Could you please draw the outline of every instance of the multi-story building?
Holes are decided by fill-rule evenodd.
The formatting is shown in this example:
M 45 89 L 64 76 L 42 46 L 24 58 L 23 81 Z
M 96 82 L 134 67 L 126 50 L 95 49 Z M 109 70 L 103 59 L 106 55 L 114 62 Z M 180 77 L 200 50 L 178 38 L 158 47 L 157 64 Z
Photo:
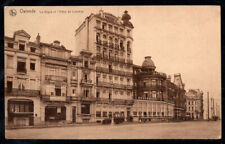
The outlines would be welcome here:
M 132 103 L 132 80 L 132 67 L 133 63 L 132 58 L 132 40 L 133 42 L 132 34 L 133 24 L 128 20 L 132 19 L 126 10 L 121 19 L 109 13 L 103 12 L 101 9 L 98 14 L 92 14 L 85 19 L 85 20 L 76 31 L 75 37 L 76 41 L 76 51 L 77 55 L 83 51 L 86 51 L 86 53 L 90 53 L 90 57 L 94 58 L 96 63 L 95 66 L 95 73 L 94 86 L 96 102 L 93 102 L 94 106 L 93 107 L 95 112 L 93 116 L 96 121 L 100 121 L 105 118 L 115 116 L 122 117 L 126 117 L 130 115 L 130 111 Z
M 167 95 L 169 99 L 171 99 L 175 102 L 174 113 L 174 118 L 178 120 L 181 120 L 185 118 L 185 114 L 186 110 L 185 104 L 186 100 L 185 93 L 186 92 L 184 88 L 185 85 L 184 84 L 182 81 L 181 76 L 181 74 L 174 74 L 174 80 L 172 83 L 171 78 L 169 75 L 166 81 L 166 95 Z
M 16 31 L 12 37 L 5 36 L 5 49 L 5 111 L 6 125 L 35 125 L 43 123 L 49 124 L 57 122 L 66 123 L 99 122 L 106 118 L 121 117 L 128 121 L 131 115 L 136 121 L 141 120 L 147 121 L 160 120 L 167 120 L 176 117 L 182 117 L 185 109 L 184 85 L 182 82 L 180 75 L 175 75 L 175 80 L 173 84 L 166 76 L 166 74 L 155 71 L 155 66 L 150 57 L 146 57 L 141 67 L 133 64 L 132 58 L 133 52 L 132 44 L 133 40 L 132 35 L 133 26 L 130 21 L 131 17 L 126 10 L 121 18 L 100 10 L 98 14 L 90 14 L 77 30 L 75 35 L 76 43 L 76 56 L 72 56 L 71 51 L 67 49 L 56 40 L 52 43 L 45 43 L 41 41 L 41 36 L 38 34 L 34 42 L 30 41 L 30 35 L 23 30 Z
M 37 42 L 29 42 L 31 36 L 23 30 L 19 30 L 14 33 L 13 37 L 9 37 L 5 36 L 4 52 L 5 60 L 5 119 L 6 125 L 32 125 L 40 122 L 41 117 L 40 108 L 40 79 L 41 81 L 40 72 L 40 49 Z
M 203 92 L 201 90 L 197 89 L 189 89 L 187 93 L 186 91 L 186 112 L 187 116 L 188 116 L 192 119 L 194 120 L 203 119 Z
M 140 120 L 144 121 L 165 120 L 172 119 L 174 115 L 174 104 L 173 99 L 172 99 L 167 96 L 166 89 L 166 74 L 155 71 L 155 66 L 153 61 L 152 61 L 150 56 L 146 56 L 142 66 L 134 66 L 134 104 L 132 108 L 132 114 L 135 122 L 136 121 Z

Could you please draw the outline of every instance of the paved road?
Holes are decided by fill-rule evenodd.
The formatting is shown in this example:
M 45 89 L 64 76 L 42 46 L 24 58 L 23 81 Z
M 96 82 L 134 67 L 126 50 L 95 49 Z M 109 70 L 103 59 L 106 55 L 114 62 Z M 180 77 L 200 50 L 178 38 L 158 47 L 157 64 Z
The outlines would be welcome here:
M 13 139 L 72 139 L 216 139 L 220 138 L 221 132 L 221 121 L 214 122 L 214 121 L 209 122 L 203 121 L 199 122 L 189 122 L 167 123 L 155 123 L 133 124 L 125 124 L 110 126 L 112 125 L 96 126 L 85 126 L 63 127 L 48 128 L 32 129 L 22 129 L 6 130 L 6 138 Z

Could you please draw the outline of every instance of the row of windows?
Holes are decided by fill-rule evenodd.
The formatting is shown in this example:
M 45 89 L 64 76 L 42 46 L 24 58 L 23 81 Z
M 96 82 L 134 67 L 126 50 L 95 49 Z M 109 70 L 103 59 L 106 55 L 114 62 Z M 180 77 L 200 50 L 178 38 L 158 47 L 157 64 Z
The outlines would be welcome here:
M 152 79 L 154 80 L 144 81 L 143 84 L 144 87 L 149 86 L 162 85 L 163 81 L 162 80 L 158 80 Z
M 17 62 L 17 72 L 26 72 L 26 61 L 25 63 L 26 59 L 22 59 L 18 61 Z M 7 59 L 7 68 L 13 68 L 14 60 L 13 61 L 13 56 L 9 56 L 8 54 Z M 31 59 L 30 66 L 30 70 L 33 70 L 34 72 L 35 68 L 36 61 Z
M 116 26 L 114 26 L 110 24 L 108 24 L 104 22 L 100 23 L 102 22 L 100 20 L 96 20 L 96 24 L 98 28 L 102 28 L 104 30 L 108 30 L 112 32 L 118 33 L 120 31 L 121 34 L 124 34 L 124 29 L 122 28 L 120 28 Z M 127 33 L 128 37 L 129 36 L 131 32 L 128 28 Z
M 123 82 L 125 78 L 121 76 L 120 77 L 118 76 L 114 76 L 114 79 L 115 81 L 120 80 L 122 82 Z M 102 74 L 102 78 L 103 80 L 107 80 L 107 74 Z M 108 78 L 111 82 L 113 80 L 113 76 L 109 75 Z M 101 74 L 97 74 L 97 77 L 96 79 L 98 82 L 99 78 L 101 78 Z M 128 78 L 126 80 L 128 83 L 132 81 L 130 80 L 132 79 Z
M 133 111 L 133 116 L 165 116 L 167 115 L 163 112 L 147 112 L 149 113 L 145 112 L 139 112 Z
M 112 112 L 103 111 L 103 112 L 100 111 L 96 111 L 96 117 L 100 118 L 101 117 L 112 117 Z M 121 112 L 114 112 L 114 117 L 124 117 L 124 112 L 123 111 Z
M 21 51 L 25 51 L 25 43 L 19 43 L 19 50 Z M 14 48 L 14 43 L 10 42 L 7 43 L 8 48 Z M 33 52 L 33 54 L 36 50 L 36 48 L 34 47 L 30 47 L 30 52 Z

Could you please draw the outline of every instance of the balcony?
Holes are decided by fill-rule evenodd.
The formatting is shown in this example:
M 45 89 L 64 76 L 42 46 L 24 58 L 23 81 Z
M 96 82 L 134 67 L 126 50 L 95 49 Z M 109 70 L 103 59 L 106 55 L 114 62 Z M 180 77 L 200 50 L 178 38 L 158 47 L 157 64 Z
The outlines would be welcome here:
M 80 85 L 84 86 L 88 86 L 89 87 L 93 86 L 92 80 L 90 80 L 82 79 L 80 83 Z
M 20 74 L 27 74 L 27 72 L 26 68 L 22 69 L 17 68 L 17 73 Z
M 107 73 L 109 72 L 109 69 L 107 68 L 100 67 L 96 67 L 96 71 L 98 72 L 102 72 Z
M 43 101 L 53 101 L 57 102 L 55 101 L 62 102 L 67 102 L 71 101 L 71 97 L 67 96 L 54 96 L 46 95 L 42 95 L 41 98 Z
M 113 87 L 113 83 L 111 82 L 112 83 L 108 82 L 98 81 L 97 86 L 104 87 Z
M 40 91 L 38 90 L 30 90 L 26 89 L 28 90 L 24 89 L 26 90 L 22 90 L 15 88 L 14 88 L 9 91 L 6 87 L 5 91 L 5 95 L 8 96 L 22 96 L 35 97 L 40 96 Z
M 158 91 L 156 90 L 165 91 L 165 86 L 161 85 L 150 85 L 148 86 L 147 86 L 143 87 L 145 86 L 141 87 L 141 90 L 154 90 Z
M 126 89 L 133 89 L 133 87 L 134 86 L 130 85 L 125 86 L 128 88 Z
M 54 81 L 67 82 L 67 77 L 63 76 L 47 75 L 45 75 L 45 80 L 50 81 Z
M 84 97 L 86 96 L 81 96 L 80 99 L 82 101 L 93 101 L 91 102 L 96 101 L 96 98 L 92 96 Z

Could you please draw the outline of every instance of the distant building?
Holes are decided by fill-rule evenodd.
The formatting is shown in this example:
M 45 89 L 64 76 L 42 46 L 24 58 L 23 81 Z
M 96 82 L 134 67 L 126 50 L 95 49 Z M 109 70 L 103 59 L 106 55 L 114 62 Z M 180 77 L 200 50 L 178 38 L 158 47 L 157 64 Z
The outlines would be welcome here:
M 203 111 L 204 113 L 203 106 L 203 92 L 201 90 L 197 89 L 190 89 L 186 94 L 186 110 L 187 116 L 188 116 L 192 119 L 196 120 L 199 119 L 203 119 Z
M 174 115 L 174 107 L 175 105 L 172 97 L 168 97 L 166 91 L 166 74 L 155 71 L 155 66 L 153 61 L 152 61 L 150 56 L 146 56 L 144 61 L 141 67 L 139 66 L 134 66 L 134 104 L 132 108 L 132 114 L 135 121 L 136 121 L 140 120 L 145 121 L 166 120 L 173 119 Z

